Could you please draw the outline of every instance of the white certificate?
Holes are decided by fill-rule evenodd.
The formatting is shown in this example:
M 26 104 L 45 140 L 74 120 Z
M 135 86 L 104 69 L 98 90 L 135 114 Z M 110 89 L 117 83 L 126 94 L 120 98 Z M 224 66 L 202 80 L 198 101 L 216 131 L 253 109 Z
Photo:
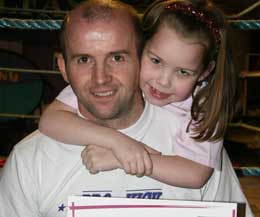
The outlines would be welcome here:
M 68 217 L 237 217 L 237 203 L 206 202 L 194 201 L 164 200 L 144 199 L 115 198 L 107 197 L 93 197 L 75 196 L 71 196 L 68 200 Z

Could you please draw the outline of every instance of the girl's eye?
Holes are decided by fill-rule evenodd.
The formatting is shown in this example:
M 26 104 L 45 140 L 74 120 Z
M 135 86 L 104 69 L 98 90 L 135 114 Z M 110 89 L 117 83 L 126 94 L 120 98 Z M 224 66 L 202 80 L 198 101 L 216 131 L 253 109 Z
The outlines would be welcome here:
M 150 58 L 153 63 L 156 64 L 160 64 L 160 60 L 156 58 Z
M 182 69 L 178 71 L 178 74 L 182 76 L 189 76 L 191 73 L 186 70 Z
M 82 56 L 84 57 L 80 57 L 78 60 L 78 63 L 81 64 L 86 63 L 90 61 L 90 58 L 86 56 Z
M 112 59 L 112 60 L 116 62 L 120 62 L 124 61 L 124 57 L 121 55 L 114 55 Z

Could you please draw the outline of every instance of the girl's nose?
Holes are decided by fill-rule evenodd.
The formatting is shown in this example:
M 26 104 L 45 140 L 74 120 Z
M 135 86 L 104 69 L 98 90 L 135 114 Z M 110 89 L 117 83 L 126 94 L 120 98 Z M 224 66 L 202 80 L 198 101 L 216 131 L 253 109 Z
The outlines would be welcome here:
M 171 87 L 172 80 L 173 78 L 172 79 L 172 75 L 171 73 L 167 71 L 163 71 L 158 77 L 156 81 L 157 81 L 158 84 L 162 86 L 167 88 Z

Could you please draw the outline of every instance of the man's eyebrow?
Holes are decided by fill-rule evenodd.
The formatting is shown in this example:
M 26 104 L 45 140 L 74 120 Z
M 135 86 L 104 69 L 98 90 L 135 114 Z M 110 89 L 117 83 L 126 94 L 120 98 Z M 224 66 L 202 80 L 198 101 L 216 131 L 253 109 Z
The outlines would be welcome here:
M 71 59 L 80 57 L 85 56 L 91 57 L 90 56 L 89 54 L 81 53 L 71 53 L 70 57 L 71 55 Z
M 111 55 L 122 54 L 129 54 L 129 51 L 127 50 L 120 50 L 116 51 L 110 52 Z

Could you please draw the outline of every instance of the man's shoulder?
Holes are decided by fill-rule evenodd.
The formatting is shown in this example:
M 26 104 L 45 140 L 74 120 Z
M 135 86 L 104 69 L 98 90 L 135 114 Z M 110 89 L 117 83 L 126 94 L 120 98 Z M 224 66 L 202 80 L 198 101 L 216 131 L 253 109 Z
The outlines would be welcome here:
M 16 145 L 16 147 L 22 147 L 29 143 L 31 143 L 36 144 L 36 143 L 41 141 L 42 140 L 46 139 L 50 139 L 50 138 L 43 134 L 38 130 L 36 130 L 34 131 L 25 137 L 19 142 Z
M 39 147 L 44 148 L 47 144 L 54 143 L 55 143 L 55 140 L 52 139 L 43 134 L 38 130 L 36 130 L 34 131 L 25 137 L 19 142 L 14 146 L 14 151 L 17 152 L 24 152 L 29 153 L 33 152 L 39 148 Z
M 75 145 L 65 144 L 49 137 L 45 135 L 38 130 L 36 130 L 24 138 L 18 143 L 14 146 L 13 152 L 14 152 L 20 156 L 35 156 L 39 154 L 40 156 L 43 152 L 44 153 L 51 156 L 52 155 L 54 156 L 59 153 L 65 151 L 65 153 L 79 152 L 82 150 L 82 146 Z

